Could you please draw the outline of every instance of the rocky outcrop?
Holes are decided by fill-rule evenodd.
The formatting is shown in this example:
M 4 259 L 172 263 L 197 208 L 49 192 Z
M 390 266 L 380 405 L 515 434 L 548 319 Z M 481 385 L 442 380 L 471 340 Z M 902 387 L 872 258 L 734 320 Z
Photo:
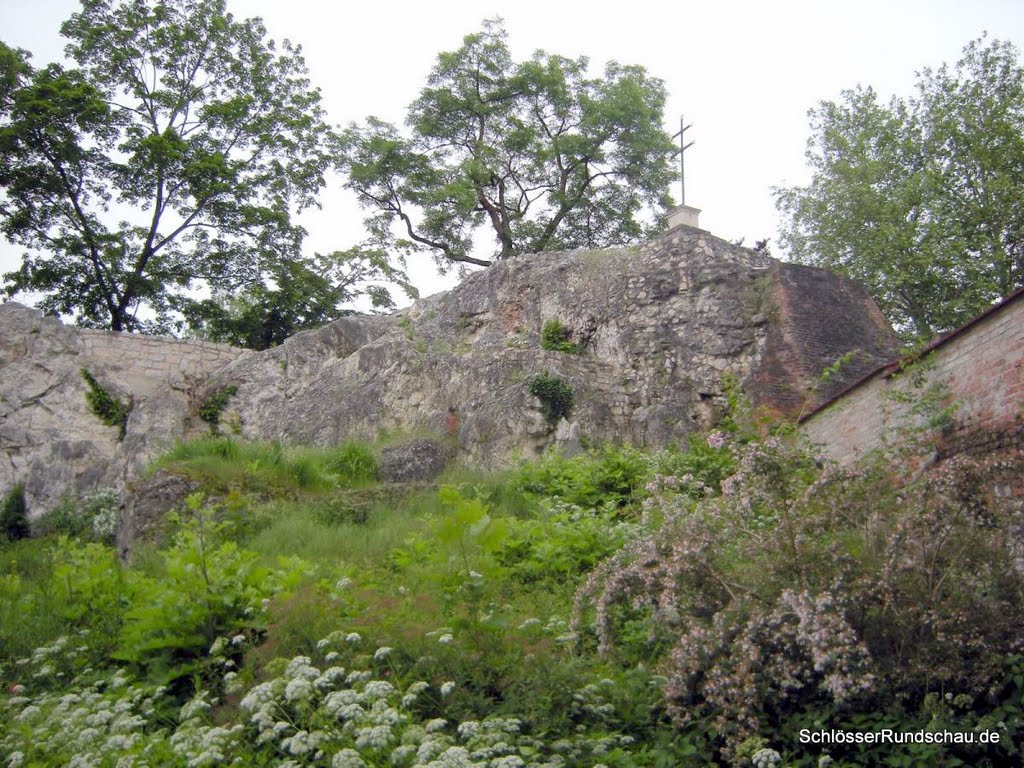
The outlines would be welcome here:
M 721 412 L 724 376 L 745 384 L 757 403 L 784 412 L 799 410 L 805 400 L 825 397 L 867 366 L 889 357 L 896 340 L 863 290 L 853 283 L 819 270 L 783 264 L 695 229 L 680 227 L 644 247 L 529 255 L 511 259 L 470 276 L 454 290 L 419 301 L 410 309 L 393 317 L 357 320 L 376 323 L 365 344 L 335 343 L 334 338 L 352 339 L 356 319 L 341 321 L 344 331 L 324 329 L 295 336 L 270 352 L 242 357 L 215 374 L 214 386 L 236 385 L 239 393 L 233 402 L 245 436 L 332 445 L 351 436 L 375 438 L 382 430 L 441 433 L 454 428 L 460 456 L 475 462 L 500 462 L 541 451 L 556 438 L 528 384 L 539 373 L 561 378 L 573 389 L 574 407 L 563 430 L 593 441 L 612 440 L 657 447 L 684 439 L 692 431 L 709 427 Z M 813 394 L 814 373 L 854 348 L 860 349 L 855 364 Z M 580 354 L 541 349 L 543 326 L 558 319 Z M 800 285 L 816 288 L 798 314 Z M 815 325 L 814 335 L 801 335 L 800 322 Z
M 397 445 L 383 448 L 379 454 L 377 478 L 381 483 L 405 483 L 431 481 L 440 476 L 449 463 L 452 451 L 437 441 L 423 438 L 419 438 Z
M 31 515 L 53 507 L 65 495 L 78 496 L 99 487 L 123 487 L 126 480 L 139 475 L 149 461 L 178 439 L 204 425 L 195 418 L 196 391 L 209 374 L 243 353 L 222 345 L 76 329 L 19 304 L 11 302 L 0 305 L 0 491 L 23 481 Z M 88 406 L 84 368 L 109 395 L 132 405 L 123 441 L 118 427 L 104 425 Z
M 863 290 L 851 282 L 818 270 L 781 263 L 689 227 L 677 227 L 644 247 L 523 255 L 470 275 L 454 290 L 418 301 L 412 308 L 391 316 L 347 317 L 320 329 L 298 334 L 276 348 L 259 353 L 231 350 L 226 359 L 167 380 L 136 397 L 123 444 L 86 409 L 81 377 L 82 333 L 17 305 L 6 305 L 0 315 L 0 386 L 3 398 L 1 486 L 25 479 L 36 503 L 98 484 L 121 485 L 166 444 L 196 428 L 196 406 L 214 392 L 236 386 L 224 419 L 248 438 L 331 445 L 353 437 L 434 435 L 466 462 L 494 464 L 537 453 L 557 441 L 574 450 L 581 442 L 610 440 L 659 447 L 710 426 L 721 412 L 727 376 L 744 385 L 757 404 L 789 414 L 827 398 L 864 369 L 890 357 L 896 340 Z M 529 384 L 542 373 L 571 387 L 573 403 L 567 419 L 554 428 Z M 579 354 L 541 349 L 542 329 L 552 319 L 562 323 Z M 853 363 L 816 390 L 813 386 L 817 371 L 854 348 Z M 115 390 L 128 376 L 101 365 L 91 372 Z

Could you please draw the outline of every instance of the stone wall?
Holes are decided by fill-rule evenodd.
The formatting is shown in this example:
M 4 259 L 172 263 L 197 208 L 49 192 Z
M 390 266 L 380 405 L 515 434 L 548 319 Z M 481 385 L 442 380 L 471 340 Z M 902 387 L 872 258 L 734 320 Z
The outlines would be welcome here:
M 822 445 L 829 455 L 845 463 L 900 437 L 900 430 L 921 426 L 922 416 L 913 414 L 910 406 L 928 392 L 945 395 L 941 405 L 956 405 L 956 411 L 940 435 L 939 450 L 944 456 L 959 453 L 983 454 L 1010 448 L 1024 449 L 1024 290 L 1020 290 L 960 329 L 933 343 L 923 356 L 920 380 L 894 363 L 880 369 L 805 419 L 802 428 L 811 441 Z
M 201 377 L 230 363 L 244 352 L 240 349 L 222 344 L 155 336 L 147 336 L 78 328 L 77 332 L 82 343 L 81 355 L 83 367 L 94 365 L 109 366 L 121 371 L 123 385 L 136 396 L 151 393 L 164 383 L 182 379 Z
M 196 396 L 209 374 L 241 356 L 242 350 L 215 344 L 80 329 L 63 325 L 59 320 L 11 301 L 0 306 L 0 494 L 18 482 L 24 483 L 31 515 L 52 508 L 64 495 L 79 495 L 103 486 L 122 487 L 126 479 L 140 473 L 148 461 L 194 427 L 191 418 Z M 133 404 L 124 441 L 119 439 L 119 428 L 104 425 L 88 407 L 82 369 L 88 370 L 98 383 L 115 397 Z

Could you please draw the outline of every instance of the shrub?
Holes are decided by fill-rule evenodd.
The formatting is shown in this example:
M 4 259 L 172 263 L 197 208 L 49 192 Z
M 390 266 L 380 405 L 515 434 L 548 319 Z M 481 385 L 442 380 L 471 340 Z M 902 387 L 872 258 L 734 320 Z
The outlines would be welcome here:
M 36 536 L 63 535 L 88 540 L 113 543 L 116 529 L 119 501 L 117 492 L 112 488 L 101 488 L 88 493 L 80 499 L 65 497 L 53 508 L 45 512 L 33 521 L 32 528 Z
M 668 680 L 664 692 L 678 726 L 705 722 L 724 739 L 718 744 L 727 754 L 747 737 L 777 729 L 801 714 L 828 712 L 837 719 L 865 709 L 867 700 L 894 702 L 912 713 L 930 693 L 952 691 L 982 703 L 1004 679 L 1006 657 L 1024 651 L 1024 573 L 1019 554 L 1024 548 L 1020 503 L 992 492 L 997 480 L 1024 472 L 1024 459 L 951 459 L 912 483 L 887 464 L 849 469 L 825 466 L 801 447 L 775 439 L 736 447 L 739 469 L 722 483 L 722 497 L 694 501 L 667 482 L 644 504 L 648 534 L 635 539 L 597 567 L 577 593 L 572 624 L 584 645 L 594 636 L 599 653 L 627 661 L 660 660 Z
M 541 409 L 549 426 L 552 430 L 563 417 L 567 418 L 571 413 L 574 403 L 574 395 L 572 389 L 564 379 L 544 373 L 532 377 L 529 386 L 529 392 L 541 401 Z
M 645 485 L 653 475 L 656 460 L 639 449 L 628 446 L 608 445 L 568 458 L 554 451 L 549 452 L 537 461 L 522 464 L 510 475 L 509 484 L 540 499 L 552 497 L 585 508 L 623 507 L 641 496 Z
M 123 440 L 125 435 L 127 420 L 132 409 L 132 403 L 131 399 L 126 403 L 116 398 L 103 388 L 87 369 L 81 368 L 81 374 L 87 385 L 86 398 L 92 412 L 107 426 L 115 426 L 119 428 L 119 440 Z
M 30 533 L 24 489 L 24 484 L 18 483 L 5 495 L 0 508 L 0 535 L 12 540 L 22 539 L 28 537 Z
M 305 566 L 298 560 L 283 561 L 280 570 L 257 565 L 258 554 L 238 548 L 234 542 L 222 540 L 223 525 L 210 523 L 198 495 L 187 500 L 196 517 L 184 523 L 172 546 L 163 553 L 163 571 L 157 578 L 135 573 L 131 585 L 131 603 L 125 612 L 114 658 L 135 664 L 137 668 L 165 683 L 180 681 L 203 670 L 203 661 L 215 640 L 221 635 L 248 636 L 263 628 L 261 601 L 284 589 L 296 586 Z
M 198 413 L 200 418 L 210 425 L 211 434 L 218 434 L 221 416 L 231 397 L 237 394 L 238 389 L 236 385 L 229 385 L 218 390 L 209 396 L 200 407 Z
M 544 350 L 564 352 L 571 354 L 581 354 L 582 350 L 580 346 L 570 341 L 569 330 L 557 319 L 551 319 L 544 324 L 541 335 L 541 346 Z

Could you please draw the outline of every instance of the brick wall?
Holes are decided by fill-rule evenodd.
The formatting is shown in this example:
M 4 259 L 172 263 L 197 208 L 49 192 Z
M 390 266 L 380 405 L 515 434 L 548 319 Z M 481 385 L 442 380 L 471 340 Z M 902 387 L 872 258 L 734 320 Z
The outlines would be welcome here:
M 243 350 L 226 345 L 207 342 L 84 329 L 76 329 L 82 341 L 82 364 L 87 368 L 94 361 L 117 368 L 121 375 L 121 380 L 132 393 L 138 395 L 148 394 L 161 384 L 205 375 L 226 365 L 242 354 Z
M 810 440 L 823 446 L 828 454 L 840 461 L 849 461 L 897 437 L 899 428 L 920 424 L 922 418 L 911 412 L 910 405 L 892 396 L 902 393 L 913 399 L 939 384 L 947 395 L 946 404 L 954 403 L 958 405 L 951 424 L 940 434 L 939 449 L 944 456 L 962 452 L 980 454 L 1011 448 L 1024 448 L 1024 292 L 1023 288 L 960 329 L 932 344 L 925 356 L 932 367 L 924 372 L 924 386 L 915 388 L 910 376 L 891 365 L 874 373 L 805 419 L 802 426 Z

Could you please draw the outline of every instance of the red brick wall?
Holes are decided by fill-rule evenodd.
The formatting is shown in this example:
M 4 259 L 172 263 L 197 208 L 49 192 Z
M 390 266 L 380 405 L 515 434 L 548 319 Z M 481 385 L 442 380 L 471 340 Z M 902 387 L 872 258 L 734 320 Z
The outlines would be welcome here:
M 979 454 L 1010 448 L 1024 448 L 1024 291 L 1018 291 L 1000 305 L 933 345 L 926 358 L 935 366 L 925 374 L 926 384 L 923 389 L 913 389 L 908 374 L 899 374 L 891 367 L 876 373 L 813 414 L 803 422 L 803 430 L 812 442 L 822 445 L 827 453 L 839 461 L 848 461 L 899 437 L 899 428 L 921 424 L 922 418 L 911 413 L 909 404 L 896 401 L 885 393 L 907 393 L 913 398 L 931 386 L 941 385 L 948 394 L 945 402 L 959 404 L 951 424 L 938 435 L 939 451 L 946 455 L 962 452 Z

